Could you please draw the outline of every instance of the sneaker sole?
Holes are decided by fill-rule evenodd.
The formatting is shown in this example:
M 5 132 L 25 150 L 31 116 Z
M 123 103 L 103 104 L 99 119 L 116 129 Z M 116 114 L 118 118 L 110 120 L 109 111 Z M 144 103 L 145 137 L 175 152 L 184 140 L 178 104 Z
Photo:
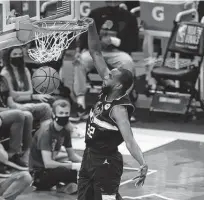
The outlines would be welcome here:
M 8 160 L 7 165 L 15 169 L 17 169 L 21 171 L 28 171 L 28 167 L 23 167 L 16 164 L 10 161 L 9 162 Z
M 77 184 L 73 183 L 68 184 L 65 188 L 61 189 L 57 189 L 57 192 L 61 193 L 65 193 L 70 195 L 76 193 L 78 189 L 78 188 Z

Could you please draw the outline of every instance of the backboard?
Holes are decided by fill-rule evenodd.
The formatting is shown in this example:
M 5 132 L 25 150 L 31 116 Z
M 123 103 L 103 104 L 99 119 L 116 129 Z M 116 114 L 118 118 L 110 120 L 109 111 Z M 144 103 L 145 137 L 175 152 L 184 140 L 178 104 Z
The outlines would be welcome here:
M 80 5 L 80 1 L 68 0 L 28 0 L 24 1 L 22 0 L 16 1 L 4 0 L 0 0 L 0 50 L 13 46 L 22 45 L 16 37 L 16 19 L 22 19 L 26 16 L 29 16 L 33 20 L 47 19 L 50 20 L 69 20 L 78 19 L 80 15 L 79 11 Z

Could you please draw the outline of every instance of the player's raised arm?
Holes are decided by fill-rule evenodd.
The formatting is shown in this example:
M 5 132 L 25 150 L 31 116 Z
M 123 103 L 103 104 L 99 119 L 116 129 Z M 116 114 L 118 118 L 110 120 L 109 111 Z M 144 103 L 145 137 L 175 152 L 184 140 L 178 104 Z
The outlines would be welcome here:
M 91 56 L 94 62 L 94 64 L 98 72 L 102 79 L 108 75 L 109 75 L 110 72 L 104 59 L 102 55 L 101 48 L 101 46 L 98 34 L 96 28 L 95 22 L 93 21 L 92 25 L 91 23 L 88 29 L 88 45 L 90 53 Z

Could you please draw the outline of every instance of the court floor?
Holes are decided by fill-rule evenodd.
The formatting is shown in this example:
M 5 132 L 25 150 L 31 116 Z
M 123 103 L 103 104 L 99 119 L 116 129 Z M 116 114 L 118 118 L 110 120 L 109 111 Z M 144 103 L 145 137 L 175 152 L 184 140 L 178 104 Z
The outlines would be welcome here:
M 204 200 L 204 135 L 185 133 L 168 131 L 156 130 L 133 128 L 134 137 L 140 145 L 143 152 L 144 152 L 145 158 L 149 166 L 149 170 L 145 185 L 141 188 L 136 188 L 134 184 L 131 180 L 133 177 L 137 175 L 138 165 L 136 161 L 129 154 L 124 144 L 120 146 L 120 150 L 124 158 L 124 171 L 121 182 L 120 191 L 121 194 L 125 200 L 137 199 L 146 200 Z M 38 199 L 53 200 L 63 199 L 76 200 L 76 196 L 72 196 L 61 194 L 56 194 L 55 191 L 47 192 L 32 192 L 32 188 L 29 188 L 24 194 L 18 197 L 18 200 L 25 200 L 29 199 L 36 200 Z M 84 139 L 73 139 L 73 145 L 81 155 L 83 152 L 83 147 Z M 84 129 L 85 124 L 78 124 L 79 129 Z

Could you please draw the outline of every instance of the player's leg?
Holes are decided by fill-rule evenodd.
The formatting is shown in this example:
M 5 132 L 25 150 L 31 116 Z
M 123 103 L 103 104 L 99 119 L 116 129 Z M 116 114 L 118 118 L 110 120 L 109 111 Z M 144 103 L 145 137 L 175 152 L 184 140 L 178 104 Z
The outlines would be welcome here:
M 88 174 L 84 175 L 82 173 L 79 175 L 78 184 L 78 196 L 77 200 L 95 200 L 94 197 L 93 183 L 91 182 L 87 176 L 87 175 Z
M 89 153 L 87 149 L 84 152 L 83 158 L 80 171 L 79 173 L 78 184 L 78 196 L 77 200 L 94 200 L 93 182 L 93 179 L 94 175 L 91 168 L 91 158 Z
M 100 164 L 96 169 L 96 171 L 94 179 L 94 193 L 95 199 L 102 200 L 120 200 L 122 199 L 120 195 L 118 193 L 120 182 L 123 170 L 123 164 L 122 155 L 118 152 L 113 155 L 106 157 L 102 156 L 100 160 Z

